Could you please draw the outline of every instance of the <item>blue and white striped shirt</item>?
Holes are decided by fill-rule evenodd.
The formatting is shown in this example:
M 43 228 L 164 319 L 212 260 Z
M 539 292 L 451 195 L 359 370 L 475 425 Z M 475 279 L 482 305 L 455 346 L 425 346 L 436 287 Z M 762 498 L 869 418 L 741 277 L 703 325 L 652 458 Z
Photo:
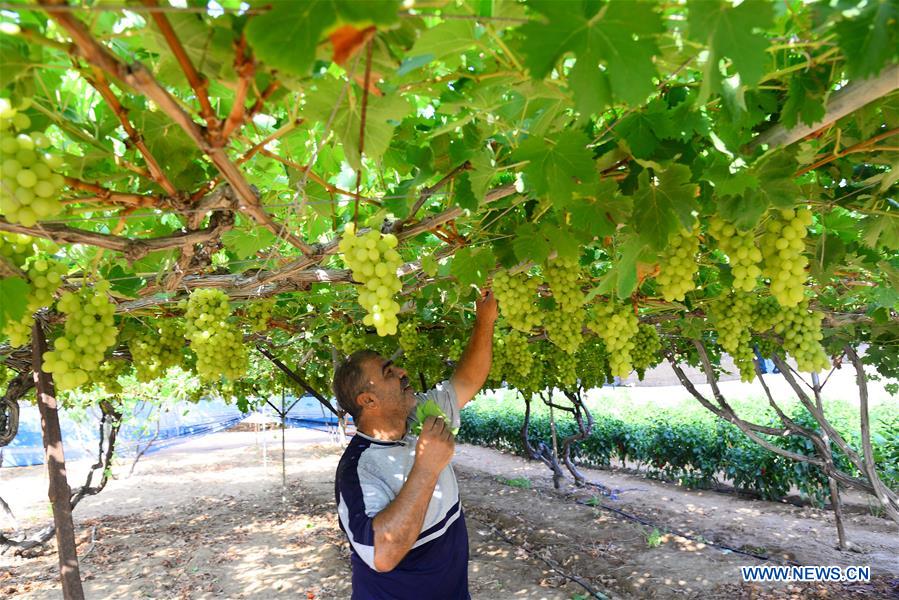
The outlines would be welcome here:
M 375 571 L 373 518 L 395 498 L 405 482 L 414 463 L 417 437 L 408 432 L 402 440 L 392 441 L 379 440 L 358 432 L 351 440 L 340 461 L 337 471 L 335 489 L 340 526 L 349 539 L 352 548 L 353 600 L 418 600 L 424 597 L 435 599 L 468 600 L 468 537 L 460 501 L 458 486 L 452 467 L 448 465 L 440 474 L 427 510 L 420 535 L 409 552 L 392 571 L 384 573 Z M 417 394 L 419 404 L 431 399 L 438 404 L 456 429 L 460 423 L 456 393 L 450 382 L 444 382 L 425 394 Z

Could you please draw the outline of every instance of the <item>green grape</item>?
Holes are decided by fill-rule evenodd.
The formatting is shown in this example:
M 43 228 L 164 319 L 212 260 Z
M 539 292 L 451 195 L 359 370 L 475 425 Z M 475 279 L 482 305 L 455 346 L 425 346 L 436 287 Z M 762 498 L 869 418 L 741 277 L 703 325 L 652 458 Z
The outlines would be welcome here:
M 779 321 L 782 308 L 774 298 L 771 297 L 757 298 L 753 305 L 752 324 L 753 331 L 763 333 L 773 328 L 775 324 Z
M 728 256 L 734 280 L 733 287 L 735 291 L 741 291 L 750 292 L 755 288 L 757 280 L 761 273 L 759 265 L 762 259 L 762 253 L 756 245 L 753 231 L 741 231 L 734 225 L 714 216 L 709 222 L 709 233 L 716 239 L 721 250 Z
M 658 332 L 654 326 L 647 324 L 640 324 L 634 340 L 635 347 L 631 352 L 634 368 L 638 375 L 639 380 L 643 380 L 646 370 L 660 364 L 659 354 L 662 347 Z
M 783 349 L 794 358 L 800 371 L 809 372 L 820 372 L 830 367 L 831 363 L 821 343 L 823 337 L 822 324 L 823 316 L 821 312 L 809 310 L 808 301 L 804 300 L 795 306 L 784 308 L 781 314 L 781 318 L 774 326 L 774 330 L 783 340 Z
M 33 320 L 33 314 L 39 310 L 48 307 L 53 303 L 54 295 L 61 285 L 63 276 L 67 273 L 68 269 L 65 264 L 52 258 L 45 254 L 40 253 L 26 260 L 23 266 L 31 286 L 26 301 L 26 309 L 22 317 L 16 320 L 8 320 L 2 332 L 9 338 L 10 344 L 14 347 L 25 345 L 29 342 Z
M 407 357 L 411 357 L 420 349 L 424 348 L 423 339 L 418 330 L 418 323 L 415 321 L 409 321 L 399 325 L 399 343 L 404 353 Z
M 22 234 L 13 234 L 0 232 L 0 257 L 7 259 L 14 266 L 21 267 L 25 265 L 26 260 L 33 248 L 35 239 L 29 236 Z
M 269 322 L 272 318 L 272 314 L 276 301 L 275 299 L 267 299 L 260 301 L 251 303 L 245 306 L 245 314 L 249 323 L 251 331 L 256 332 L 260 332 L 267 331 L 269 327 Z
M 539 323 L 539 312 L 535 304 L 539 280 L 524 273 L 512 275 L 506 270 L 501 270 L 493 277 L 493 289 L 503 315 L 508 323 L 515 329 L 524 333 L 530 333 Z
M 491 367 L 488 373 L 488 380 L 498 383 L 502 383 L 507 365 L 506 350 L 506 339 L 502 336 L 494 335 L 492 342 L 492 354 Z
M 231 307 L 226 294 L 220 290 L 212 289 L 196 289 L 191 294 L 187 302 L 186 319 L 186 336 L 196 357 L 196 369 L 201 381 L 209 382 L 216 381 L 223 377 L 230 379 L 240 379 L 248 370 L 248 356 L 241 331 L 229 318 L 231 314 Z
M 120 394 L 123 390 L 122 386 L 118 378 L 126 373 L 129 365 L 124 360 L 108 360 L 101 363 L 98 369 L 92 374 L 89 382 L 83 386 L 88 391 L 95 386 L 101 388 L 106 394 L 113 395 Z
M 354 223 L 346 223 L 344 230 L 345 234 L 338 247 L 346 263 L 352 271 L 354 279 L 362 284 L 359 294 L 359 303 L 367 312 L 363 319 L 363 325 L 374 326 L 378 335 L 382 337 L 397 334 L 400 305 L 395 299 L 395 295 L 402 290 L 402 283 L 396 272 L 402 264 L 402 259 L 396 249 L 399 240 L 392 234 L 382 234 L 375 229 L 357 237 Z
M 173 319 L 162 319 L 150 322 L 150 329 L 143 331 L 131 338 L 128 344 L 132 357 L 136 378 L 142 382 L 148 382 L 165 375 L 168 369 L 182 364 L 185 333 L 183 325 L 180 321 Z
M 710 315 L 715 324 L 718 334 L 718 341 L 721 346 L 733 359 L 740 373 L 742 382 L 752 382 L 755 377 L 751 333 L 750 329 L 753 315 L 753 300 L 749 294 L 735 292 L 730 295 L 718 298 L 710 304 Z
M 528 340 L 526 336 L 520 332 L 511 329 L 505 336 L 505 346 L 506 376 L 511 381 L 516 381 L 525 379 L 529 374 L 533 366 L 534 358 L 529 347 Z
M 585 318 L 585 312 L 583 308 L 585 297 L 580 284 L 580 269 L 576 260 L 559 258 L 545 266 L 544 276 L 555 301 L 555 308 L 544 315 L 544 326 L 548 339 L 568 354 L 574 354 L 583 340 L 583 325 Z
M 632 352 L 635 347 L 635 340 L 639 327 L 639 320 L 630 307 L 612 302 L 596 305 L 594 318 L 587 323 L 588 328 L 601 337 L 606 347 L 609 357 L 610 370 L 612 375 L 623 379 L 628 377 L 633 368 Z
M 447 354 L 449 359 L 455 362 L 459 361 L 464 351 L 464 344 L 462 340 L 458 339 L 454 339 L 451 344 Z
M 577 373 L 583 389 L 589 389 L 598 388 L 614 380 L 609 361 L 609 355 L 602 339 L 597 336 L 590 336 L 583 343 L 575 356 L 578 368 Z
M 58 198 L 64 184 L 64 178 L 53 171 L 61 167 L 61 159 L 50 154 L 37 152 L 50 144 L 45 135 L 36 132 L 30 134 L 21 132 L 31 126 L 30 118 L 10 106 L 8 99 L 0 98 L 0 134 L 4 134 L 0 149 L 0 212 L 11 222 L 30 227 L 38 222 L 59 212 L 63 208 Z M 13 137 L 9 130 L 17 130 L 21 133 Z
M 544 371 L 547 380 L 546 382 L 549 386 L 564 390 L 571 390 L 575 388 L 577 384 L 577 363 L 574 355 L 550 346 L 546 350 L 544 354 L 544 358 L 547 367 Z
M 656 279 L 660 286 L 663 298 L 668 302 L 677 301 L 683 301 L 687 292 L 695 289 L 694 276 L 699 272 L 699 264 L 696 258 L 699 249 L 700 241 L 699 236 L 700 230 L 697 222 L 690 231 L 685 228 L 670 238 L 668 244 L 660 258 L 660 272 Z
M 775 212 L 765 226 L 765 232 L 761 239 L 762 253 L 764 257 L 764 274 L 770 281 L 771 292 L 781 306 L 788 308 L 799 305 L 804 298 L 805 271 L 808 265 L 808 259 L 804 254 L 807 228 L 812 222 L 812 213 L 807 207 L 796 209 L 782 209 Z
M 365 349 L 367 345 L 364 332 L 358 330 L 350 326 L 344 326 L 336 333 L 330 335 L 332 343 L 344 356 L 348 356 L 359 350 Z
M 54 340 L 54 348 L 43 355 L 44 371 L 53 374 L 57 389 L 61 391 L 83 387 L 98 369 L 106 351 L 116 343 L 117 333 L 114 319 L 115 307 L 107 295 L 110 285 L 106 280 L 100 280 L 92 287 L 84 286 L 77 292 L 64 291 L 56 306 L 66 317 L 63 335 Z

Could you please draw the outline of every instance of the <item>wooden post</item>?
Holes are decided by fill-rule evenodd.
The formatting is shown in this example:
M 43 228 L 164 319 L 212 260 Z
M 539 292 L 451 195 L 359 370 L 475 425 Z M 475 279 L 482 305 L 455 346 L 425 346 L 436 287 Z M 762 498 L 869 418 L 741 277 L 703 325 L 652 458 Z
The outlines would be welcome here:
M 282 503 L 286 503 L 286 449 L 285 445 L 286 425 L 285 394 L 283 387 L 282 389 L 282 398 L 280 414 L 281 418 L 282 446 Z
M 42 371 L 42 357 L 47 348 L 47 343 L 40 319 L 36 317 L 32 330 L 32 355 L 33 375 L 36 387 L 37 403 L 40 411 L 45 457 L 49 480 L 49 489 L 48 494 L 52 507 L 57 540 L 60 575 L 64 600 L 84 600 L 84 595 L 80 575 L 71 509 L 71 491 L 67 481 L 63 446 L 53 383 L 51 375 Z

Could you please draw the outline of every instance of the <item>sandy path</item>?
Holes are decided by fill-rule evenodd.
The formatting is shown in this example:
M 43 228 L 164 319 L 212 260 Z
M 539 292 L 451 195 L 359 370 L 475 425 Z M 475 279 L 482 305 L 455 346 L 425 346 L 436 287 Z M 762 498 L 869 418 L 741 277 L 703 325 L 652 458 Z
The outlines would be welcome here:
M 288 430 L 288 486 L 282 503 L 278 433 L 267 436 L 268 464 L 263 468 L 262 449 L 252 433 L 215 434 L 145 457 L 131 478 L 112 481 L 100 496 L 85 499 L 75 513 L 87 598 L 295 598 L 336 599 L 349 597 L 348 547 L 338 528 L 333 508 L 333 474 L 340 452 L 323 434 L 301 430 Z M 521 598 L 570 600 L 585 590 L 551 570 L 540 556 L 613 598 L 711 598 L 760 597 L 758 588 L 739 584 L 738 566 L 762 562 L 677 536 L 665 536 L 657 548 L 645 542 L 650 529 L 601 509 L 576 503 L 590 497 L 590 491 L 571 487 L 554 491 L 544 466 L 482 448 L 459 445 L 454 463 L 460 480 L 471 542 L 470 582 L 473 598 Z M 744 500 L 730 495 L 686 490 L 630 475 L 604 471 L 589 472 L 589 478 L 624 490 L 616 501 L 604 499 L 604 503 L 670 528 L 736 547 L 751 548 L 806 564 L 870 565 L 878 580 L 872 586 L 840 586 L 771 587 L 770 597 L 879 598 L 899 591 L 890 581 L 899 577 L 899 537 L 886 521 L 863 515 L 850 517 L 849 534 L 866 552 L 846 555 L 831 549 L 835 537 L 826 512 L 783 504 Z M 27 560 L 0 556 L 0 596 L 43 599 L 58 598 L 55 554 Z M 0 492 L 24 525 L 36 526 L 48 519 L 43 468 L 0 469 Z M 532 489 L 520 489 L 497 482 L 497 477 L 529 477 Z M 75 464 L 70 468 L 71 481 L 80 481 L 86 464 Z

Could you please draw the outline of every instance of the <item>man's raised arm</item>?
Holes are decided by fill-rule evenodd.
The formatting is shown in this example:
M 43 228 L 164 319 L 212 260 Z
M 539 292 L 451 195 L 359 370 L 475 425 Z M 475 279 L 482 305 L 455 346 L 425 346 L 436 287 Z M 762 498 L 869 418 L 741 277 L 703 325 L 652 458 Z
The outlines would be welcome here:
M 498 312 L 497 302 L 492 290 L 484 290 L 476 303 L 476 318 L 474 327 L 471 337 L 454 373 L 450 379 L 456 392 L 459 408 L 464 407 L 477 393 L 481 388 L 486 380 L 491 367 L 492 357 L 492 345 L 494 326 Z

